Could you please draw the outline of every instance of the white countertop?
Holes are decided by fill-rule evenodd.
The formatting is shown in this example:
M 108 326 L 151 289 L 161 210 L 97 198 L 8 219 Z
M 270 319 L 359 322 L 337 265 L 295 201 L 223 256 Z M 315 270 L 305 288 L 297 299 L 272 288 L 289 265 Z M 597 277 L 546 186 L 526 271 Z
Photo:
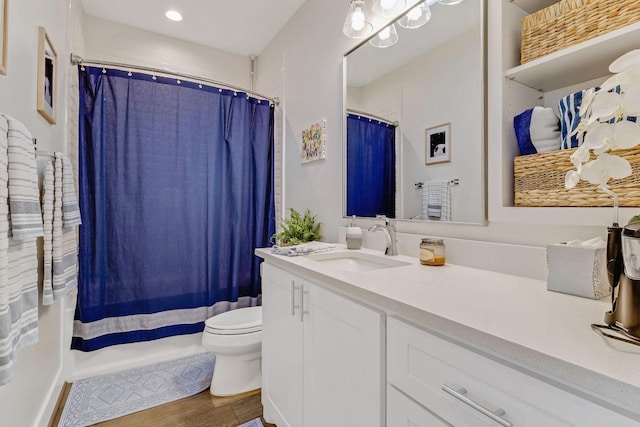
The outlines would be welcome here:
M 610 307 L 608 300 L 597 301 L 548 291 L 544 281 L 448 264 L 441 267 L 422 266 L 416 258 L 401 256 L 393 257 L 411 264 L 406 266 L 361 272 L 350 272 L 326 267 L 323 263 L 303 256 L 287 257 L 272 254 L 269 249 L 258 249 L 255 254 L 276 265 L 287 268 L 295 274 L 327 284 L 364 301 L 384 308 L 387 312 L 444 335 L 450 339 L 550 383 L 640 420 L 640 355 L 635 347 L 624 344 L 631 352 L 621 351 L 612 347 L 590 328 L 591 323 L 602 323 L 603 315 Z M 379 251 L 360 249 L 360 251 L 383 256 Z M 347 251 L 341 244 L 336 251 Z

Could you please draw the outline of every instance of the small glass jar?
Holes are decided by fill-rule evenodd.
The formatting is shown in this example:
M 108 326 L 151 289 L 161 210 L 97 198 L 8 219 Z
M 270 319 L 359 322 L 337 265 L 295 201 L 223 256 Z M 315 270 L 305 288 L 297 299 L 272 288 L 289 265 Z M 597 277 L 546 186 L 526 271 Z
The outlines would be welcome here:
M 445 246 L 442 239 L 430 238 L 423 238 L 420 247 L 420 261 L 422 265 L 439 266 L 444 265 L 446 260 Z

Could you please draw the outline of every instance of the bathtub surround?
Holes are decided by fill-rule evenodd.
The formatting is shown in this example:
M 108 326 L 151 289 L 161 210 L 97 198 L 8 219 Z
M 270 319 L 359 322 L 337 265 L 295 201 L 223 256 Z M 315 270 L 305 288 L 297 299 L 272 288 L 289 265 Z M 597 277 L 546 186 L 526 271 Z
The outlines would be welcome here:
M 38 343 L 38 302 L 36 237 L 42 236 L 43 232 L 38 192 L 35 150 L 29 130 L 19 121 L 5 114 L 0 114 L 0 386 L 9 383 L 13 378 L 17 356 L 24 349 Z
M 250 97 L 246 94 L 179 79 L 99 67 L 81 66 L 79 70 L 81 116 L 79 163 L 80 203 L 84 226 L 80 229 L 80 271 L 78 301 L 71 348 L 90 351 L 117 344 L 151 340 L 175 335 L 202 332 L 206 318 L 230 309 L 260 304 L 259 259 L 252 254 L 253 248 L 265 246 L 274 232 L 273 171 L 273 108 L 267 101 Z
M 67 398 L 58 426 L 63 427 L 78 427 L 91 425 L 116 418 L 196 394 L 206 389 L 210 385 L 216 358 L 210 354 L 197 355 L 144 367 L 74 382 Z

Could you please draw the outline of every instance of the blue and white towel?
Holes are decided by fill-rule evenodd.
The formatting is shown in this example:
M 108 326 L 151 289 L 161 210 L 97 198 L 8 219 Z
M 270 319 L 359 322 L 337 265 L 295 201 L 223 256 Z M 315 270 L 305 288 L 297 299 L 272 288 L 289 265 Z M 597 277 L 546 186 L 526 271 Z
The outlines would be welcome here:
M 560 149 L 561 142 L 560 131 L 560 121 L 551 108 L 545 108 L 538 106 L 523 112 L 514 118 L 514 127 L 521 155 L 525 155 L 556 150 Z
M 30 133 L 20 122 L 6 115 L 0 114 L 0 385 L 10 382 L 14 375 L 14 368 L 18 352 L 38 342 L 38 304 L 36 236 L 42 235 L 42 218 L 39 212 L 39 201 L 37 208 L 32 203 L 38 196 L 35 150 Z
M 427 218 L 432 220 L 451 221 L 451 200 L 450 195 L 449 182 L 444 180 L 433 180 L 425 183 L 423 190 L 423 218 Z
M 583 135 L 581 135 L 574 133 L 578 127 L 580 120 L 579 112 L 583 97 L 586 91 L 587 90 L 581 90 L 560 99 L 558 103 L 558 110 L 560 114 L 561 128 L 561 149 L 568 149 L 578 147 L 581 143 Z
M 278 255 L 293 256 L 297 256 L 304 255 L 321 252 L 329 251 L 335 249 L 335 245 L 327 243 L 313 241 L 311 242 L 303 243 L 298 245 L 290 246 L 279 246 L 275 245 L 271 248 L 271 252 Z
M 43 250 L 44 277 L 43 282 L 43 305 L 50 305 L 57 299 L 62 297 L 77 287 L 77 236 L 75 227 L 81 223 L 70 162 L 60 153 L 55 153 L 54 158 L 45 165 L 45 173 L 43 183 L 43 210 L 45 222 L 45 232 Z
M 585 132 L 576 132 L 581 121 L 580 114 L 580 110 L 584 96 L 588 90 L 599 91 L 600 87 L 595 87 L 590 89 L 577 91 L 560 99 L 558 103 L 558 111 L 560 112 L 561 132 L 561 149 L 569 149 L 577 147 L 582 144 Z M 628 121 L 637 122 L 636 116 L 624 116 L 623 119 Z M 610 91 L 620 93 L 621 90 L 620 85 Z M 614 123 L 617 119 L 613 118 L 608 123 Z

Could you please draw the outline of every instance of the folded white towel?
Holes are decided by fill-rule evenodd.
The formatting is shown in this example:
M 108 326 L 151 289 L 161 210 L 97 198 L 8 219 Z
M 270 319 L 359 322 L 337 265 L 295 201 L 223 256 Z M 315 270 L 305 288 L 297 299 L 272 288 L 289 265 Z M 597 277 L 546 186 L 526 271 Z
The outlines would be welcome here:
M 0 113 L 0 385 L 10 382 L 14 374 L 14 368 L 17 355 L 23 349 L 38 342 L 38 302 L 36 237 L 29 237 L 29 226 L 17 232 L 21 240 L 16 240 L 16 236 L 10 236 L 9 219 L 10 189 L 9 182 L 9 170 L 15 166 L 14 171 L 21 170 L 17 181 L 28 184 L 30 190 L 32 184 L 37 182 L 34 168 L 22 165 L 12 165 L 9 161 L 9 135 L 12 135 L 12 146 L 19 151 L 21 142 L 23 144 L 24 156 L 16 155 L 17 159 L 25 156 L 30 164 L 29 148 L 33 149 L 33 144 L 27 130 L 20 122 Z M 20 208 L 17 210 L 18 225 L 28 225 L 30 221 L 22 221 Z M 31 194 L 27 190 L 27 202 L 31 201 Z M 34 176 L 28 176 L 27 170 L 32 170 Z M 33 221 L 35 225 L 32 229 L 37 227 L 37 221 Z M 32 159 L 35 163 L 35 154 Z
M 279 255 L 290 256 L 296 256 L 328 251 L 335 249 L 336 246 L 334 244 L 312 241 L 314 242 L 309 242 L 298 245 L 284 247 L 275 245 L 271 249 L 272 253 Z

